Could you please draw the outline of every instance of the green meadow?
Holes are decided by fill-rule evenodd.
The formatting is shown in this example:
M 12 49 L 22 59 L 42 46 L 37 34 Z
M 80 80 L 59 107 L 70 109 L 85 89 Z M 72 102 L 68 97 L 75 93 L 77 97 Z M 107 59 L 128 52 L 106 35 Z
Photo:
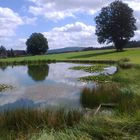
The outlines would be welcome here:
M 122 59 L 127 58 L 129 59 L 131 63 L 140 64 L 140 48 L 135 48 L 133 49 L 125 49 L 124 51 L 120 52 L 116 52 L 116 50 L 115 49 L 109 50 L 96 50 L 90 51 L 76 52 L 66 53 L 56 54 L 40 55 L 32 56 L 22 57 L 10 58 L 0 59 L 0 62 L 16 62 L 29 61 L 46 60 L 58 60 L 56 61 L 63 60 L 108 60 L 108 61 L 112 60 L 117 61 Z

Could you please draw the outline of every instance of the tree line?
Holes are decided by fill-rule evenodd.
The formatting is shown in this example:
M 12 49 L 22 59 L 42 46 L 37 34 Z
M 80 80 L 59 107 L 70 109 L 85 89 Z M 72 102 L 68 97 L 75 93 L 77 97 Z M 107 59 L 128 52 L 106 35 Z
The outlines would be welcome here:
M 12 50 L 14 49 L 7 50 L 6 47 L 5 48 L 2 44 L 0 47 L 0 58 L 14 57 L 23 56 L 27 55 L 27 52 L 24 50 Z

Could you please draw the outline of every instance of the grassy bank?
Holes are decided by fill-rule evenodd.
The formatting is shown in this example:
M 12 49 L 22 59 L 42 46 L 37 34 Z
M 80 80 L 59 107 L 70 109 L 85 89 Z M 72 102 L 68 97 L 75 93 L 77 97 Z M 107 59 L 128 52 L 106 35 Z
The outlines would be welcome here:
M 42 111 L 38 110 L 32 110 L 24 109 L 22 110 L 8 111 L 0 114 L 0 139 L 3 140 L 59 140 L 94 140 L 92 139 L 99 140 L 121 140 L 125 139 L 130 140 L 139 140 L 140 136 L 140 110 L 136 111 L 138 112 L 134 112 L 131 115 L 127 113 L 119 114 L 114 114 L 110 115 L 106 113 L 107 114 L 97 114 L 95 117 L 92 113 L 91 115 L 87 117 L 82 115 L 83 114 L 77 111 L 73 111 L 65 113 L 63 110 L 55 111 L 50 111 L 46 110 Z
M 91 51 L 75 52 L 70 53 L 54 54 L 42 55 L 38 56 L 34 56 L 20 57 L 12 58 L 0 59 L 0 63 L 9 63 L 7 64 L 14 63 L 22 63 L 30 61 L 48 61 L 57 60 L 55 61 L 72 60 L 81 60 L 100 61 L 117 61 L 121 59 L 127 58 L 131 61 L 130 62 L 137 64 L 140 64 L 140 50 L 139 48 L 136 48 L 132 49 L 126 49 L 125 51 L 121 52 L 117 52 L 114 50 L 95 50 Z
M 137 115 L 139 114 L 135 114 L 133 117 L 129 116 L 125 116 L 125 115 L 117 117 L 115 116 L 110 117 L 106 116 L 102 117 L 102 116 L 93 117 L 89 120 L 85 120 L 81 121 L 81 123 L 72 128 L 69 128 L 58 131 L 50 130 L 47 129 L 43 131 L 39 134 L 35 134 L 32 138 L 31 140 L 74 140 L 139 140 L 140 138 L 140 119 Z

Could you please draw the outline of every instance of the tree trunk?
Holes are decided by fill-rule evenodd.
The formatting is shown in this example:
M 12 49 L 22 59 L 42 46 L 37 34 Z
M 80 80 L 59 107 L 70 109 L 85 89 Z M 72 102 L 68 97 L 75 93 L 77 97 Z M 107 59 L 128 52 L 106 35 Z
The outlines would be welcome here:
M 126 45 L 126 41 L 124 40 L 116 40 L 118 41 L 114 41 L 114 44 L 117 52 L 119 52 L 123 51 L 123 47 Z

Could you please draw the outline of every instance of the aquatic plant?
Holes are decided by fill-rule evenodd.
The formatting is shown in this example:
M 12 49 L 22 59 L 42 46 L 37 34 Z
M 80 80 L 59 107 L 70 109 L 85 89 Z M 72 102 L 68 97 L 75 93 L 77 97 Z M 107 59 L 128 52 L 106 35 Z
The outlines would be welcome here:
M 10 89 L 14 88 L 12 87 L 14 86 L 4 84 L 0 84 L 0 92 Z
M 95 76 L 90 76 L 80 77 L 79 80 L 85 82 L 92 81 L 100 83 L 101 82 L 102 84 L 102 82 L 106 83 L 107 82 L 111 82 L 112 78 L 111 80 L 111 76 L 102 74 Z
M 88 108 L 93 108 L 97 107 L 102 104 L 112 104 L 116 105 L 115 108 L 116 112 L 119 113 L 128 113 L 130 114 L 137 111 L 139 108 L 140 110 L 140 102 L 139 104 L 140 97 L 139 95 L 135 95 L 131 89 L 127 88 L 123 88 L 118 85 L 118 84 L 113 83 L 109 83 L 107 84 L 103 84 L 99 85 L 95 88 L 89 89 L 91 88 L 85 88 L 82 90 L 80 99 L 82 106 Z
M 89 88 L 85 88 L 82 90 L 80 100 L 83 106 L 84 107 L 93 108 L 97 107 L 101 104 L 106 103 L 114 103 L 114 104 L 116 103 L 117 105 L 120 96 L 119 95 L 119 86 L 116 84 L 102 84 L 98 85 L 98 86 L 91 89 Z
M 107 65 L 94 65 L 90 66 L 76 66 L 69 69 L 78 70 L 82 70 L 86 72 L 92 73 L 96 72 L 100 72 L 104 70 L 105 67 L 107 67 Z

